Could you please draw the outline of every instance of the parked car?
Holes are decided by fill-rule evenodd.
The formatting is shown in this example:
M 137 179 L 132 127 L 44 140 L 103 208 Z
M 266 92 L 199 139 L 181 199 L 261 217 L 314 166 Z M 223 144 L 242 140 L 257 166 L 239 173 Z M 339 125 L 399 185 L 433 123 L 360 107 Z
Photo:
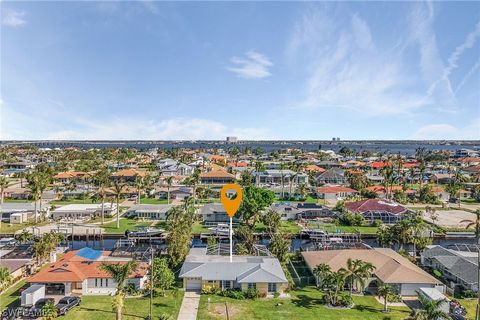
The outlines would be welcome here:
M 24 314 L 24 318 L 34 318 L 34 319 L 38 318 L 42 316 L 42 310 L 44 306 L 48 303 L 50 303 L 54 304 L 55 302 L 53 298 L 41 298 L 36 302 L 34 306 L 26 310 L 26 314 Z
M 78 305 L 80 305 L 81 301 L 80 297 L 70 297 L 66 296 L 59 300 L 58 304 L 56 306 L 59 315 L 64 315 L 71 309 Z

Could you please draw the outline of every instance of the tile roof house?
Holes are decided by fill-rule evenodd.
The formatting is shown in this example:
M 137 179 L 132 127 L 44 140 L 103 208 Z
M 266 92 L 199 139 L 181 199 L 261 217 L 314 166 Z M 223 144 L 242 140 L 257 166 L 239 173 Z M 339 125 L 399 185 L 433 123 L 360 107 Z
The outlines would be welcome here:
M 394 202 L 390 200 L 382 199 L 368 199 L 359 201 L 345 203 L 345 207 L 349 212 L 357 214 L 362 214 L 367 221 L 372 222 L 377 219 L 381 220 L 385 223 L 394 223 L 403 219 L 406 218 L 408 213 L 410 212 L 408 208 L 400 204 Z
M 322 263 L 328 264 L 333 271 L 346 267 L 348 259 L 359 259 L 363 261 L 372 263 L 375 267 L 373 274 L 373 278 L 367 281 L 367 291 L 375 291 L 381 284 L 388 284 L 395 288 L 398 293 L 403 296 L 416 296 L 418 289 L 423 287 L 430 288 L 437 288 L 440 292 L 444 292 L 444 287 L 440 281 L 391 249 L 387 248 L 377 248 L 373 249 L 351 249 L 337 250 L 311 251 L 301 252 L 302 256 L 311 272 L 318 265 Z
M 200 183 L 203 184 L 209 184 L 218 185 L 232 183 L 236 180 L 234 175 L 222 170 L 213 170 L 208 172 L 204 172 L 200 174 Z
M 69 251 L 56 262 L 45 268 L 41 269 L 38 273 L 27 279 L 27 282 L 31 284 L 43 284 L 46 288 L 46 293 L 50 295 L 91 294 L 99 294 L 112 295 L 116 290 L 116 283 L 109 275 L 100 268 L 101 264 L 105 262 L 124 264 L 131 260 L 130 258 L 112 257 L 110 251 L 100 251 L 85 247 L 79 250 Z M 147 279 L 148 264 L 144 262 L 140 262 L 138 267 L 129 276 L 128 283 L 133 283 L 137 289 L 142 289 Z
M 345 185 L 347 183 L 347 179 L 344 174 L 344 170 L 339 168 L 331 168 L 326 171 L 320 175 L 316 178 L 317 182 L 318 185 L 327 184 L 341 185 Z
M 237 288 L 243 290 L 250 288 L 255 288 L 262 294 L 267 294 L 282 293 L 289 283 L 279 262 L 276 258 L 269 256 L 233 256 L 233 261 L 229 262 L 230 256 L 214 255 L 208 255 L 205 248 L 192 248 L 184 261 L 178 277 L 183 279 L 184 288 L 187 290 L 200 290 L 206 286 L 214 286 L 224 289 Z
M 478 253 L 476 252 L 459 251 L 450 249 L 437 245 L 433 245 L 427 247 L 421 254 L 421 262 L 424 266 L 439 270 L 442 274 L 443 278 L 448 282 L 448 286 L 455 290 L 467 290 L 478 291 Z
M 130 168 L 128 169 L 123 169 L 116 172 L 111 175 L 110 178 L 111 180 L 127 182 L 133 182 L 138 177 L 144 177 L 148 174 L 144 171 L 140 171 L 136 169 Z
M 328 200 L 332 200 L 332 201 L 345 199 L 347 197 L 352 196 L 358 193 L 358 191 L 354 189 L 342 186 L 325 186 L 323 187 L 318 187 L 315 192 L 315 195 L 320 199 Z

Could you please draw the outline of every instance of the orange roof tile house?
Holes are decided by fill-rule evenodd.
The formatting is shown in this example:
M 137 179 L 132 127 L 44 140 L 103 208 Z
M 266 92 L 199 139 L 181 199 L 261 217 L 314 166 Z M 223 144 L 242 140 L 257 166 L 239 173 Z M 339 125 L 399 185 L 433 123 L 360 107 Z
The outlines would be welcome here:
M 131 260 L 131 258 L 125 257 L 115 257 L 111 256 L 111 251 L 100 251 L 85 247 L 82 249 L 68 252 L 58 261 L 43 269 L 28 279 L 27 282 L 31 284 L 41 284 L 45 285 L 46 295 L 69 295 L 74 294 L 78 295 L 87 294 L 101 295 L 100 294 L 110 295 L 115 293 L 117 284 L 109 275 L 100 268 L 102 263 L 113 263 L 124 264 Z M 143 289 L 147 280 L 148 264 L 144 262 L 140 262 L 138 266 L 129 276 L 128 283 L 133 283 L 137 289 Z
M 358 193 L 358 191 L 351 188 L 346 187 L 342 186 L 326 186 L 324 187 L 320 187 L 316 189 L 316 194 L 317 198 L 327 200 L 333 200 L 331 201 L 339 200 L 343 199 L 347 197 L 352 196 Z
M 213 170 L 213 171 L 201 173 L 200 176 L 200 180 L 201 184 L 211 184 L 215 185 L 226 184 L 235 182 L 235 177 L 234 175 L 222 170 Z

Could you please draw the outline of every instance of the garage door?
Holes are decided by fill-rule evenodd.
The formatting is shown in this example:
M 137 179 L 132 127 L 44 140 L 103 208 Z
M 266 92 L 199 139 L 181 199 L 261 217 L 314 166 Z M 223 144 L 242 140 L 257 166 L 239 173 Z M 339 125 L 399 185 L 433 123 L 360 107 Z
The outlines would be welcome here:
M 202 283 L 201 278 L 187 278 L 186 283 L 186 289 L 189 290 L 201 290 Z
M 417 290 L 421 287 L 432 287 L 431 285 L 421 284 L 402 284 L 400 294 L 403 296 L 417 296 Z

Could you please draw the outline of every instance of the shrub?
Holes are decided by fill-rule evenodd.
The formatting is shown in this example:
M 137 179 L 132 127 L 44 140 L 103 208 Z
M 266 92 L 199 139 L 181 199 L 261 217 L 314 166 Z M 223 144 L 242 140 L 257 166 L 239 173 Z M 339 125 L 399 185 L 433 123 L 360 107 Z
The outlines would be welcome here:
M 466 290 L 464 291 L 460 294 L 462 298 L 475 298 L 477 297 L 477 293 L 471 290 Z
M 126 294 L 129 295 L 133 296 L 134 295 L 138 295 L 139 293 L 140 292 L 136 289 L 134 284 L 132 283 L 128 283 L 125 285 L 125 289 L 124 289 Z
M 380 219 L 376 219 L 372 222 L 371 226 L 376 227 L 381 227 L 379 226 L 383 225 L 383 221 Z
M 279 292 L 275 292 L 273 296 L 275 297 L 273 298 L 277 298 L 281 295 L 280 294 Z
M 394 293 L 387 295 L 387 301 L 390 302 L 394 302 L 392 303 L 398 302 L 402 302 L 402 300 L 401 296 L 395 293 Z
M 245 298 L 250 299 L 256 299 L 258 297 L 259 293 L 257 289 L 255 288 L 249 288 L 244 292 Z

